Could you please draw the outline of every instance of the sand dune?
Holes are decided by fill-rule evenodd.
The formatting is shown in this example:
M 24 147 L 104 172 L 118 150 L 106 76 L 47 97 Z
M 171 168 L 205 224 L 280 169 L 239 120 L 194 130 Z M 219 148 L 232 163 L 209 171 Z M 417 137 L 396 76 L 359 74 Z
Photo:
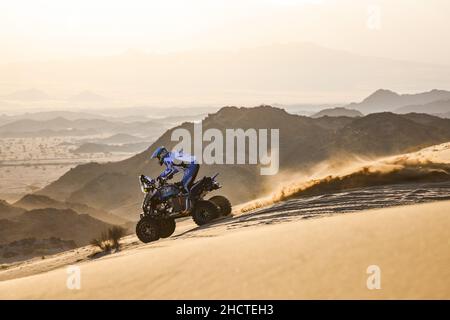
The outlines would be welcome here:
M 308 172 L 281 174 L 280 184 L 273 180 L 273 189 L 272 193 L 234 207 L 234 212 L 238 214 L 274 204 L 294 197 L 323 194 L 356 188 L 363 188 L 380 185 L 426 182 L 450 181 L 450 142 L 440 144 L 425 148 L 415 152 L 373 159 L 356 156 L 334 161 L 328 160 L 320 163 Z
M 208 228 L 202 228 L 180 234 L 173 238 L 123 251 L 119 253 L 79 264 L 81 268 L 81 290 L 69 290 L 66 286 L 66 267 L 27 277 L 0 282 L 0 298 L 52 299 L 117 298 L 133 299 L 168 298 L 212 298 L 286 298 L 290 299 L 307 298 L 365 298 L 369 299 L 386 298 L 450 298 L 450 285 L 447 280 L 450 276 L 450 215 L 450 201 L 426 204 L 380 209 L 317 219 L 303 220 L 287 223 L 256 225 L 218 223 Z M 369 290 L 365 284 L 369 275 L 365 272 L 370 264 L 381 267 L 381 290 Z

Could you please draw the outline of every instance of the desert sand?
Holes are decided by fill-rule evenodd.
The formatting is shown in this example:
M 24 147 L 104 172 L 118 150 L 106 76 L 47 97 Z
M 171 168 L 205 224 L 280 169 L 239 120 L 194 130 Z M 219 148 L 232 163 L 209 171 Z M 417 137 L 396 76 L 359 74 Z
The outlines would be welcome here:
M 189 230 L 191 221 L 187 221 L 175 237 L 154 243 L 127 248 L 118 253 L 91 260 L 84 260 L 77 264 L 81 269 L 81 290 L 69 290 L 66 285 L 67 277 L 66 266 L 39 274 L 0 282 L 0 299 L 114 299 L 118 298 L 131 299 L 283 299 L 330 299 L 383 299 L 450 298 L 450 214 L 450 201 L 423 204 L 371 210 L 333 216 L 279 223 L 275 220 L 261 224 L 233 223 L 233 218 L 219 222 L 209 227 Z M 381 289 L 368 290 L 366 283 L 368 278 L 367 267 L 377 265 L 381 271 Z

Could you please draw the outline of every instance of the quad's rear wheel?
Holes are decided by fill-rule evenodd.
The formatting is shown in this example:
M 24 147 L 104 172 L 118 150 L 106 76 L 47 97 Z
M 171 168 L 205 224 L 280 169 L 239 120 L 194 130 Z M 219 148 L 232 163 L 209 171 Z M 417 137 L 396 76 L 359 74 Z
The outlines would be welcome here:
M 219 195 L 211 197 L 208 201 L 209 201 L 213 202 L 219 209 L 219 215 L 222 216 L 226 216 L 230 215 L 232 211 L 232 207 L 230 202 L 227 198 L 223 196 L 222 196 Z
M 137 223 L 136 228 L 136 234 L 139 240 L 145 243 L 147 243 L 158 240 L 160 237 L 160 223 L 156 220 L 152 218 L 148 217 L 144 217 Z
M 200 226 L 204 225 L 219 217 L 219 209 L 217 205 L 210 201 L 201 200 L 196 203 L 194 209 L 192 213 L 192 217 L 195 223 Z
M 159 234 L 161 238 L 166 238 L 171 236 L 174 232 L 176 227 L 176 223 L 174 219 L 162 219 L 159 221 L 160 225 Z

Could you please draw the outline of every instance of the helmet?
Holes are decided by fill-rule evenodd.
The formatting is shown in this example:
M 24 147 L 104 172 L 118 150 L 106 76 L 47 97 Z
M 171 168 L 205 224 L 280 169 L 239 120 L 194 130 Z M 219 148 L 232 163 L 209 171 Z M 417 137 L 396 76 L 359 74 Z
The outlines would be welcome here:
M 167 156 L 169 152 L 164 146 L 160 146 L 154 151 L 151 157 L 153 160 L 153 158 L 157 158 L 159 161 L 160 165 L 164 164 L 163 163 L 163 159 Z

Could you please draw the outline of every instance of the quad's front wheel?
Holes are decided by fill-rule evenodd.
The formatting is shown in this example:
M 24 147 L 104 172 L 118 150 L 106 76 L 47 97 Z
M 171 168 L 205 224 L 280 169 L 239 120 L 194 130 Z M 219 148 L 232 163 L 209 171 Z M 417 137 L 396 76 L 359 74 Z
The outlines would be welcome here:
M 170 236 L 174 233 L 176 227 L 176 223 L 174 219 L 162 219 L 159 221 L 160 225 L 159 234 L 161 238 L 166 238 Z
M 136 228 L 136 234 L 139 240 L 145 243 L 147 243 L 158 240 L 160 237 L 160 223 L 156 220 L 152 218 L 148 217 L 144 217 L 137 223 Z
M 223 196 L 218 195 L 210 198 L 209 201 L 213 202 L 219 209 L 219 215 L 222 216 L 226 216 L 230 215 L 232 211 L 232 207 L 230 202 L 227 198 Z
M 201 200 L 196 203 L 192 214 L 192 217 L 195 223 L 200 226 L 206 224 L 210 222 L 216 218 L 219 217 L 219 210 L 218 208 L 213 202 L 209 201 Z

